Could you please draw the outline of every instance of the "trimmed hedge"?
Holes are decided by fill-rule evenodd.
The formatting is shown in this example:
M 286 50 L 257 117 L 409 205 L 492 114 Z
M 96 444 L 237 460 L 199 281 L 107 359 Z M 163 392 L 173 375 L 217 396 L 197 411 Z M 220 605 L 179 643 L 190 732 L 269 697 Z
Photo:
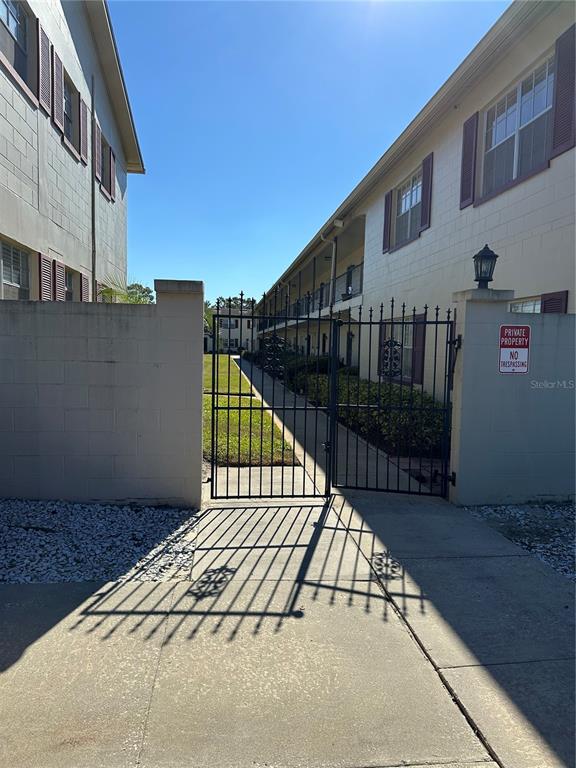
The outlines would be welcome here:
M 338 420 L 372 444 L 391 454 L 400 455 L 420 455 L 433 458 L 442 455 L 442 444 L 444 429 L 444 414 L 439 403 L 420 389 L 389 382 L 378 384 L 349 374 L 346 368 L 338 373 L 338 403 L 349 403 L 351 407 L 341 406 L 338 410 Z M 324 407 L 328 406 L 329 388 L 329 376 L 324 374 L 318 375 L 303 370 L 298 372 L 294 378 L 295 389 L 305 394 L 312 403 Z M 355 404 L 377 406 L 373 408 L 356 408 Z

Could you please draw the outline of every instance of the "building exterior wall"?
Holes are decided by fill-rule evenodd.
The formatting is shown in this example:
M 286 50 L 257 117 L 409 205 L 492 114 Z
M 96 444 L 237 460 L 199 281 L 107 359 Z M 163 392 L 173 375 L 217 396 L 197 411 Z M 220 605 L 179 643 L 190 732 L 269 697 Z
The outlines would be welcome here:
M 157 305 L 92 304 L 61 302 L 0 302 L 0 497 L 111 501 L 132 500 L 149 503 L 200 505 L 202 474 L 202 374 L 203 284 L 184 281 L 156 281 Z
M 486 242 L 499 255 L 493 287 L 515 290 L 516 297 L 527 297 L 569 288 L 568 311 L 575 312 L 574 214 L 575 210 L 575 151 L 571 150 L 550 161 L 550 168 L 481 204 L 460 210 L 460 181 L 463 122 L 476 111 L 482 110 L 536 64 L 543 54 L 554 49 L 555 40 L 574 22 L 573 5 L 566 3 L 551 14 L 518 44 L 510 48 L 508 56 L 475 87 L 469 90 L 466 96 L 394 169 L 359 208 L 366 216 L 363 305 L 376 307 L 393 297 L 410 307 L 450 307 L 452 292 L 474 286 L 473 256 Z M 384 196 L 417 167 L 430 152 L 434 154 L 431 225 L 417 240 L 391 252 L 383 253 Z
M 108 277 L 116 281 L 126 280 L 126 230 L 127 176 L 122 144 L 107 91 L 92 33 L 83 3 L 63 3 L 58 0 L 29 0 L 30 10 L 38 17 L 73 84 L 88 107 L 88 160 L 86 165 L 64 145 L 61 134 L 49 116 L 29 98 L 0 65 L 0 238 L 30 251 L 31 299 L 38 298 L 38 253 L 42 253 L 89 277 L 92 272 L 92 161 L 93 145 L 90 122 L 91 90 L 93 77 L 95 116 L 116 156 L 116 196 L 114 201 L 107 199 L 96 183 L 95 201 L 96 280 L 105 283 Z

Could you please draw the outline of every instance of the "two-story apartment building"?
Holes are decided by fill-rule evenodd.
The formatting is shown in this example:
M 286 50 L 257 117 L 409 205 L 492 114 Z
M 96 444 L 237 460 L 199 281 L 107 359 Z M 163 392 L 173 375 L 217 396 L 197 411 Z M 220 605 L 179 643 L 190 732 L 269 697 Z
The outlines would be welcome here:
M 145 172 L 106 1 L 66 2 L 59 0 L 0 0 L 0 299 L 63 300 L 96 300 L 99 284 L 125 282 L 127 270 L 127 174 Z
M 392 297 L 409 307 L 450 307 L 453 292 L 474 287 L 473 255 L 487 243 L 499 255 L 493 286 L 516 291 L 510 310 L 521 312 L 575 312 L 575 136 L 574 75 L 575 5 L 570 2 L 514 2 L 328 220 L 267 293 L 258 307 L 260 314 L 291 319 L 311 313 L 316 317 L 328 314 L 330 305 L 341 317 L 358 316 L 359 308 L 387 306 Z M 327 336 L 318 322 L 313 325 L 313 337 L 297 340 L 301 352 L 303 343 L 319 353 L 326 352 Z M 276 325 L 268 318 L 261 323 L 261 338 Z M 341 356 L 358 348 L 344 340 L 340 346 Z M 424 344 L 412 353 L 424 355 Z M 403 339 L 406 354 L 412 341 Z

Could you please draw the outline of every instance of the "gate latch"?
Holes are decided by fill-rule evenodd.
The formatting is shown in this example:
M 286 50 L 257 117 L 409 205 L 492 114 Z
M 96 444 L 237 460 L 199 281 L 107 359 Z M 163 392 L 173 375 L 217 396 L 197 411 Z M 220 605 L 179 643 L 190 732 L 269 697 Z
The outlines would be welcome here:
M 327 441 L 322 443 L 322 447 L 326 453 L 329 453 L 331 449 L 331 445 L 329 441 Z

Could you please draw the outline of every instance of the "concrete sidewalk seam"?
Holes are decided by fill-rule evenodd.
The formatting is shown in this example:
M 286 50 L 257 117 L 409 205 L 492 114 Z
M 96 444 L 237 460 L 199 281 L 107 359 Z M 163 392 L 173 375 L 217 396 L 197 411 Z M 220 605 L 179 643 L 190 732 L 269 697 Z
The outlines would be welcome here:
M 362 554 L 377 578 L 379 586 L 395 613 L 423 654 L 435 670 L 442 684 L 458 708 L 472 730 L 483 746 L 487 753 L 499 768 L 506 768 L 482 731 L 451 685 L 443 674 L 441 668 L 437 665 L 421 640 L 385 585 L 379 577 L 373 564 L 360 549 Z M 344 524 L 339 512 L 334 506 L 332 496 L 330 503 L 339 521 Z M 359 544 L 355 543 L 360 550 Z
M 567 657 L 534 659 L 530 659 L 515 661 L 492 662 L 473 664 L 451 665 L 444 665 L 437 667 L 440 669 L 446 669 L 479 668 L 487 668 L 497 666 L 504 666 L 536 663 L 565 662 L 573 661 L 576 657 L 576 651 L 573 656 Z
M 151 685 L 149 700 L 144 719 L 141 738 L 140 746 L 135 764 L 135 768 L 141 765 L 141 759 L 144 747 L 148 725 L 156 683 L 160 666 L 161 659 L 165 645 L 165 641 L 167 630 L 167 621 L 163 621 L 163 633 L 159 648 L 155 671 Z M 170 601 L 166 616 L 169 616 L 173 606 L 174 600 L 174 593 L 172 590 L 170 597 Z

